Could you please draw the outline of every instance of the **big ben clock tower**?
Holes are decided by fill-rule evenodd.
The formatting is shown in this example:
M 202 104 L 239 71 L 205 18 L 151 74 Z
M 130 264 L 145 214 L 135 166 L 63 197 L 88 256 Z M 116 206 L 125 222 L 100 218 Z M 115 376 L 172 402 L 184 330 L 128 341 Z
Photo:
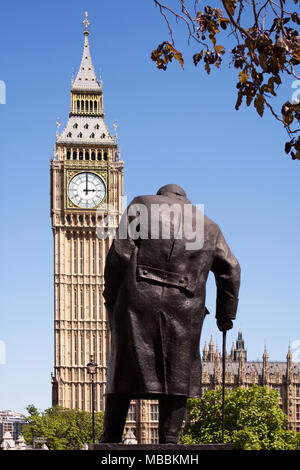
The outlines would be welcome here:
M 116 137 L 111 135 L 104 120 L 102 86 L 101 81 L 97 79 L 92 63 L 89 45 L 89 23 L 86 15 L 84 23 L 84 43 L 82 60 L 76 79 L 72 81 L 70 113 L 66 128 L 57 136 L 54 156 L 51 162 L 51 214 L 54 239 L 54 330 L 55 340 L 54 375 L 52 379 L 52 402 L 63 407 L 91 411 L 91 394 L 90 379 L 86 367 L 91 355 L 99 366 L 95 380 L 95 407 L 97 411 L 104 410 L 104 398 L 109 347 L 109 336 L 105 309 L 102 295 L 105 258 L 111 241 L 109 237 L 100 239 L 97 235 L 97 225 L 107 213 L 109 207 L 113 207 L 116 220 L 120 217 L 122 209 L 123 183 L 123 162 L 120 161 Z

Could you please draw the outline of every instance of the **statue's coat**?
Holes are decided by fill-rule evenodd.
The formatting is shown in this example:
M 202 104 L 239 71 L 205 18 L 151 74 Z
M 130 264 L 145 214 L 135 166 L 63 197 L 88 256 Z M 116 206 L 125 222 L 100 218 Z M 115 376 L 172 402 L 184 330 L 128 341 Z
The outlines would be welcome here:
M 156 196 L 141 196 L 134 199 L 123 216 L 131 223 L 133 219 L 129 214 L 133 204 L 144 204 L 149 211 L 149 239 L 120 239 L 120 235 L 113 241 L 107 256 L 105 270 L 105 286 L 104 295 L 111 332 L 111 353 L 107 384 L 107 394 L 127 394 L 133 397 L 149 398 L 159 394 L 182 395 L 188 397 L 200 396 L 201 382 L 201 361 L 199 349 L 200 338 L 203 321 L 207 312 L 205 308 L 206 283 L 209 271 L 214 272 L 217 288 L 216 318 L 220 320 L 234 319 L 236 315 L 240 282 L 240 265 L 230 250 L 217 224 L 205 216 L 201 216 L 204 222 L 204 243 L 200 249 L 186 250 L 186 238 L 154 239 L 150 237 L 151 204 L 179 204 L 180 209 L 189 202 L 181 188 L 177 191 L 175 185 L 169 185 Z M 195 224 L 196 207 L 193 207 L 193 217 L 185 216 L 186 224 Z M 167 211 L 163 211 L 160 223 L 168 219 Z M 178 228 L 178 223 L 173 219 L 174 233 Z

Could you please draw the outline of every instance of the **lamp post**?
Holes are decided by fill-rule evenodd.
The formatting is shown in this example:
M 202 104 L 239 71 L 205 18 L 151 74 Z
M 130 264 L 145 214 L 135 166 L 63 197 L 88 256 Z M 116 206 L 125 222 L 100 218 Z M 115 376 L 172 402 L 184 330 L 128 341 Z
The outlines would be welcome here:
M 92 442 L 94 445 L 95 441 L 95 425 L 94 416 L 95 410 L 94 391 L 94 375 L 96 375 L 97 371 L 97 365 L 94 361 L 92 356 L 91 355 L 90 361 L 87 365 L 87 373 L 91 375 L 92 395 Z

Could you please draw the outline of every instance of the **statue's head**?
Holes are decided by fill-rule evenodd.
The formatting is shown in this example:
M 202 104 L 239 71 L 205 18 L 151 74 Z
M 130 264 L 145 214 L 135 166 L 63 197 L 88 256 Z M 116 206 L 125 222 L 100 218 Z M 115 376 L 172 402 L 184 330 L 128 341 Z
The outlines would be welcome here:
M 184 190 L 179 186 L 175 184 L 169 184 L 162 187 L 157 191 L 157 195 L 174 195 L 184 197 L 186 197 L 186 194 Z

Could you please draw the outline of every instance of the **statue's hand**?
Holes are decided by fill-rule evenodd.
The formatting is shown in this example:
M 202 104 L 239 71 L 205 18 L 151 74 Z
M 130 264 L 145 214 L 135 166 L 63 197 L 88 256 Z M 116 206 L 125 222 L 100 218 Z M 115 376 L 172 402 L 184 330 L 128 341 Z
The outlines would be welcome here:
M 232 320 L 228 319 L 217 319 L 217 325 L 220 331 L 226 331 L 232 329 L 233 325 L 233 324 Z

